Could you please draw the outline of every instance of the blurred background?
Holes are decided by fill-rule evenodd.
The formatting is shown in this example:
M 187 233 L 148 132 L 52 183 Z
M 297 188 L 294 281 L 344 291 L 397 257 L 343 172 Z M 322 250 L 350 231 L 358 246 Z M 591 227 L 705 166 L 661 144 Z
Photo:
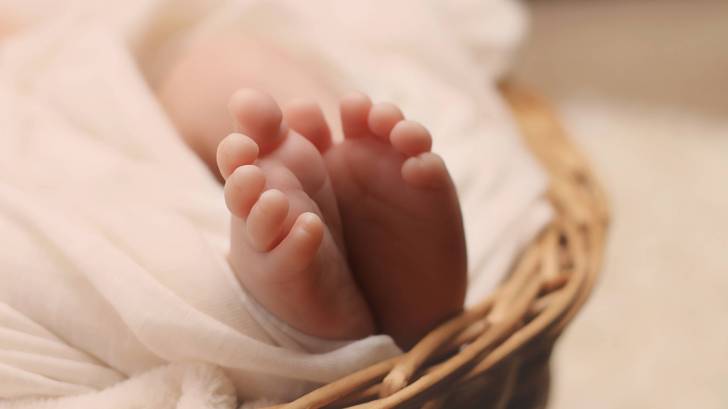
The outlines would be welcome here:
M 555 104 L 569 133 L 590 158 L 611 200 L 612 222 L 604 270 L 593 296 L 558 344 L 554 364 L 554 385 L 550 407 L 555 409 L 672 408 L 728 409 L 728 0 L 539 0 L 526 3 L 531 13 L 530 34 L 517 57 L 511 76 L 518 82 L 538 90 Z M 11 23 L 0 20 L 0 36 L 14 28 Z
M 550 407 L 562 409 L 581 408 L 728 408 L 728 201 L 728 0 L 596 1 L 558 0 L 528 2 L 532 15 L 530 35 L 517 60 L 513 75 L 518 81 L 535 87 L 555 103 L 571 135 L 589 156 L 610 197 L 613 218 L 605 267 L 594 296 L 557 346 L 555 364 L 555 383 Z

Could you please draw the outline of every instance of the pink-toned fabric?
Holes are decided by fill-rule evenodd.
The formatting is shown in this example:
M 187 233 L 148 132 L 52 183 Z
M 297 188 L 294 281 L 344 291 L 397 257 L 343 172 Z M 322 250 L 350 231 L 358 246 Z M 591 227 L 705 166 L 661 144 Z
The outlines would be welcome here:
M 493 86 L 522 30 L 523 17 L 511 1 L 398 2 L 280 1 L 161 1 L 100 2 L 78 1 L 75 6 L 38 1 L 4 1 L 0 6 L 24 28 L 4 40 L 0 54 L 0 377 L 0 408 L 129 407 L 116 390 L 129 397 L 162 396 L 154 408 L 173 407 L 181 402 L 210 402 L 195 407 L 228 408 L 238 401 L 254 405 L 258 398 L 284 399 L 400 352 L 388 337 L 378 336 L 350 343 L 337 343 L 306 337 L 276 320 L 247 297 L 226 264 L 228 220 L 220 185 L 182 142 L 160 108 L 152 90 L 158 67 L 192 40 L 216 30 L 235 28 L 242 35 L 267 36 L 304 63 L 312 65 L 334 89 L 358 88 L 401 105 L 409 116 L 427 123 L 435 136 L 435 147 L 448 161 L 462 197 L 473 273 L 469 301 L 483 296 L 502 276 L 518 251 L 549 218 L 549 208 L 541 197 L 545 178 L 519 143 L 509 116 Z

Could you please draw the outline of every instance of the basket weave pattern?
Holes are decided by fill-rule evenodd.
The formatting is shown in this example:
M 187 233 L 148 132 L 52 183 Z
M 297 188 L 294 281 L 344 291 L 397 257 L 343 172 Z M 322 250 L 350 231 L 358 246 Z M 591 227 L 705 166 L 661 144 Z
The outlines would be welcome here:
M 324 386 L 282 407 L 289 409 L 332 407 L 380 408 L 409 407 L 441 408 L 533 408 L 545 406 L 549 387 L 549 358 L 554 342 L 578 312 L 591 293 L 601 264 L 608 216 L 605 198 L 585 159 L 568 140 L 553 111 L 544 100 L 531 93 L 510 85 L 502 85 L 501 90 L 512 110 L 527 144 L 549 173 L 550 183 L 548 195 L 555 213 L 553 220 L 521 255 L 508 278 L 488 298 L 432 331 L 407 353 L 379 363 Z

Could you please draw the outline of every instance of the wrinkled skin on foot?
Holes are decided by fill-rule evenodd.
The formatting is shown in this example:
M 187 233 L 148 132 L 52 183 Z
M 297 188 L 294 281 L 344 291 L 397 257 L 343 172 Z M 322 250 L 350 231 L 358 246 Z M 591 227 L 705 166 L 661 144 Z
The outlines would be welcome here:
M 218 146 L 217 159 L 221 174 L 225 180 L 225 199 L 231 214 L 231 247 L 229 259 L 237 277 L 249 293 L 269 311 L 295 328 L 310 335 L 331 339 L 353 339 L 365 337 L 373 332 L 374 328 L 369 308 L 355 283 L 344 254 L 339 216 L 333 192 L 323 159 L 318 150 L 298 133 L 289 131 L 282 121 L 282 114 L 277 104 L 267 95 L 252 90 L 241 90 L 231 97 L 230 109 L 241 132 L 228 135 Z
M 390 104 L 373 105 L 365 95 L 353 94 L 343 99 L 340 105 L 343 142 L 334 143 L 320 107 L 311 100 L 291 100 L 282 109 L 266 94 L 244 88 L 234 94 L 228 103 L 238 131 L 227 136 L 217 147 L 217 163 L 225 184 L 226 201 L 231 213 L 231 250 L 229 259 L 239 281 L 253 297 L 272 313 L 303 333 L 331 339 L 355 339 L 377 332 L 389 333 L 401 347 L 407 348 L 436 325 L 462 309 L 466 285 L 466 259 L 462 221 L 455 190 L 442 159 L 430 151 L 432 140 L 427 130 L 416 122 L 406 120 L 398 108 Z
M 373 312 L 379 330 L 392 336 L 401 347 L 408 348 L 436 325 L 462 310 L 467 283 L 467 261 L 461 213 L 454 186 L 442 159 L 430 151 L 432 142 L 429 132 L 420 124 L 405 119 L 400 110 L 391 104 L 372 104 L 367 96 L 353 93 L 342 100 L 340 106 L 344 142 L 332 144 L 329 130 L 316 104 L 300 102 L 286 112 L 290 126 L 308 138 L 324 155 L 340 211 L 349 263 Z

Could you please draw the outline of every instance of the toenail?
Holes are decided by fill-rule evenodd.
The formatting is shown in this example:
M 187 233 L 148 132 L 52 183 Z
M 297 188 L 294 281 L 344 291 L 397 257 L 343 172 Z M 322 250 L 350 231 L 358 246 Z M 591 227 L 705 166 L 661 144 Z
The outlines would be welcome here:
M 301 228 L 307 233 L 311 234 L 316 232 L 314 231 L 318 229 L 318 223 L 319 217 L 313 213 L 307 212 L 302 214 L 299 218 L 301 224 Z

